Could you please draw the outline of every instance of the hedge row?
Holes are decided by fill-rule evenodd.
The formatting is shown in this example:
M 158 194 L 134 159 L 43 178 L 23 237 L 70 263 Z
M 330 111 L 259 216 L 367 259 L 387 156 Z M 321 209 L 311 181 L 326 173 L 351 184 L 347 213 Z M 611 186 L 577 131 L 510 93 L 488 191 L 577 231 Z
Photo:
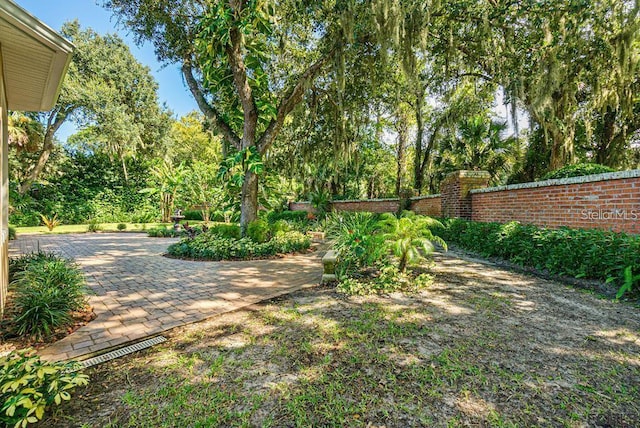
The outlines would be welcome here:
M 305 250 L 310 247 L 310 239 L 298 231 L 277 233 L 270 241 L 258 243 L 248 238 L 235 239 L 222 237 L 210 232 L 199 235 L 192 239 L 186 239 L 169 246 L 168 254 L 175 257 L 203 260 L 227 260 L 234 259 L 238 260 L 266 257 L 274 255 L 295 252 Z
M 458 219 L 448 219 L 443 221 L 444 229 L 434 231 L 446 241 L 487 257 L 499 257 L 510 261 L 521 266 L 530 267 L 553 274 L 608 281 L 620 284 L 624 281 L 624 269 L 630 265 L 634 273 L 640 272 L 640 236 L 597 230 L 589 230 L 562 228 L 558 229 L 549 229 L 513 222 L 504 224 L 475 222 Z

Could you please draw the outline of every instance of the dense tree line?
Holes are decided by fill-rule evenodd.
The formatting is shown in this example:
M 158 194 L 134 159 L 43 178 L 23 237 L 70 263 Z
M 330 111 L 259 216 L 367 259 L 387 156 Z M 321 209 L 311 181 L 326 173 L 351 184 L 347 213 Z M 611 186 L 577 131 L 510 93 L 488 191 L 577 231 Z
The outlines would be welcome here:
M 624 0 L 515 1 L 503 0 L 350 0 L 336 1 L 200 0 L 108 0 L 103 3 L 142 41 L 151 41 L 161 62 L 177 64 L 201 111 L 177 121 L 157 102 L 155 82 L 116 36 L 100 36 L 71 23 L 63 30 L 79 47 L 57 108 L 34 124 L 16 115 L 13 139 L 19 165 L 12 177 L 23 195 L 40 174 L 54 174 L 46 166 L 59 120 L 74 120 L 81 130 L 69 144 L 86 155 L 102 155 L 119 164 L 126 182 L 131 162 L 148 165 L 147 196 L 167 214 L 175 205 L 201 205 L 240 209 L 243 228 L 256 217 L 259 206 L 277 207 L 287 198 L 311 198 L 319 203 L 329 198 L 379 197 L 437 192 L 444 174 L 457 169 L 487 169 L 495 184 L 535 180 L 551 170 L 576 162 L 597 162 L 617 169 L 638 168 L 640 157 L 636 135 L 640 127 L 638 93 L 639 2 Z M 510 111 L 511 122 L 496 117 L 496 100 L 501 98 Z M 119 60 L 104 65 L 105 52 Z

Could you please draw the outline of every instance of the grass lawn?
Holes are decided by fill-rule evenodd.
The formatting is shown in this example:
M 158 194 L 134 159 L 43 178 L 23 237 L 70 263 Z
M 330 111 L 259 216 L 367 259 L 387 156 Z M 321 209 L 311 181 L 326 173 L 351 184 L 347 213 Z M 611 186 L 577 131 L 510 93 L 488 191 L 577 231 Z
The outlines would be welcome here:
M 640 309 L 632 306 L 603 300 L 550 281 L 522 275 L 472 261 L 447 256 L 438 258 L 435 285 L 420 294 L 361 297 L 344 297 L 328 287 L 311 288 L 260 305 L 252 311 L 240 311 L 170 331 L 167 343 L 89 370 L 91 385 L 78 391 L 71 402 L 43 423 L 48 427 L 191 427 L 244 426 L 447 427 L 470 426 L 512 427 L 519 426 L 579 427 L 588 426 L 640 426 Z
M 88 232 L 88 224 L 79 224 L 77 225 L 59 225 L 50 232 L 45 226 L 25 227 L 17 227 L 16 229 L 18 236 L 21 234 L 56 234 L 77 233 Z M 172 227 L 174 223 L 123 223 L 127 226 L 124 232 L 143 232 L 149 229 L 163 226 Z M 100 223 L 100 231 L 109 232 L 115 232 L 119 231 L 117 226 L 121 223 Z M 189 221 L 189 224 L 193 225 L 202 223 L 202 221 Z

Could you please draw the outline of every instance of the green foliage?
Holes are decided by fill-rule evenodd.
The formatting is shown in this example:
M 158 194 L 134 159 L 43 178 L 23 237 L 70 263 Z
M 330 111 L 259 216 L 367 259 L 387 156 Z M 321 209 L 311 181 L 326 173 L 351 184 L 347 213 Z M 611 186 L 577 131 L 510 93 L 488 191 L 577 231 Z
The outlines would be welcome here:
M 103 229 L 102 225 L 101 225 L 97 219 L 92 219 L 88 222 L 87 227 L 87 231 L 90 232 L 97 232 Z
M 382 260 L 386 252 L 383 236 L 377 232 L 377 219 L 372 213 L 354 212 L 333 212 L 328 218 L 326 232 L 330 238 L 334 240 L 334 248 L 338 253 L 338 276 L 348 276 L 364 268 L 374 266 Z
M 630 293 L 634 284 L 640 283 L 640 274 L 636 275 L 633 275 L 632 266 L 627 266 L 624 271 L 624 283 L 619 289 L 616 295 L 616 299 L 620 299 L 625 293 L 629 292 Z
M 337 287 L 337 291 L 351 295 L 358 295 L 379 294 L 397 292 L 417 292 L 431 285 L 433 281 L 433 276 L 425 273 L 416 275 L 412 275 L 406 272 L 400 272 L 396 266 L 390 265 L 382 267 L 376 276 L 369 278 L 358 278 L 352 277 L 342 278 Z
M 596 174 L 615 172 L 615 169 L 608 167 L 608 166 L 590 163 L 578 163 L 580 164 L 569 165 L 548 173 L 541 178 L 541 180 L 559 179 Z
M 487 257 L 497 257 L 505 259 L 522 266 L 532 267 L 553 274 L 623 283 L 625 279 L 624 271 L 628 266 L 635 271 L 640 271 L 640 236 L 591 229 L 589 230 L 562 228 L 558 229 L 547 229 L 529 225 L 524 225 L 514 222 L 504 224 L 474 222 L 458 219 L 448 219 L 443 222 L 443 229 L 433 231 L 447 241 Z
M 15 227 L 11 225 L 9 225 L 8 228 L 8 236 L 9 240 L 15 240 L 17 237 L 17 232 Z
M 223 238 L 234 239 L 239 239 L 241 236 L 240 225 L 234 224 L 218 223 L 220 224 L 215 224 L 210 227 L 208 233 L 217 237 Z
M 292 230 L 294 230 L 294 226 L 290 223 L 285 220 L 277 220 L 270 225 L 270 232 L 274 235 L 280 232 L 288 232 Z
M 309 200 L 317 215 L 322 217 L 329 211 L 330 207 L 331 197 L 330 193 L 323 189 L 309 193 Z
M 392 214 L 385 214 L 377 225 L 383 233 L 383 238 L 393 253 L 398 259 L 398 270 L 403 273 L 408 265 L 417 261 L 422 260 L 433 252 L 434 249 L 433 242 L 440 244 L 446 251 L 447 245 L 440 237 L 433 235 L 431 229 L 442 226 L 441 222 L 426 216 L 417 216 L 410 213 L 402 217 L 398 218 Z
M 52 218 L 48 217 L 40 213 L 40 217 L 43 223 L 47 228 L 49 231 L 53 231 L 53 229 L 61 224 L 61 222 L 58 218 L 58 214 L 56 213 Z
M 173 227 L 169 228 L 165 226 L 160 227 L 148 229 L 146 234 L 150 237 L 178 237 L 183 235 L 183 233 L 174 229 Z
M 203 221 L 203 218 L 202 211 L 198 210 L 186 210 L 182 212 L 182 213 L 184 217 L 184 220 L 189 220 L 194 221 L 192 220 L 199 221 Z
M 258 243 L 262 243 L 266 242 L 269 238 L 270 228 L 268 223 L 264 220 L 259 219 L 249 223 L 247 230 L 247 236 L 253 241 Z
M 306 222 L 307 220 L 307 211 L 270 211 L 267 215 L 267 219 L 269 223 L 274 223 L 279 220 Z
M 126 230 L 127 228 L 127 224 L 123 223 L 119 223 L 117 226 L 117 230 L 122 231 Z
M 11 353 L 0 358 L 0 404 L 0 422 L 9 427 L 25 427 L 31 423 L 35 423 L 42 419 L 46 410 L 53 405 L 59 405 L 64 401 L 70 401 L 73 390 L 79 386 L 87 386 L 89 377 L 79 372 L 77 363 L 51 363 L 41 361 L 39 357 L 28 351 L 21 351 Z
M 32 336 L 38 339 L 50 336 L 56 329 L 66 325 L 71 322 L 71 313 L 84 308 L 86 304 L 85 295 L 87 291 L 83 274 L 77 266 L 71 262 L 52 254 L 40 253 L 25 256 L 12 262 L 10 266 L 11 285 L 15 293 L 14 298 L 15 314 L 13 320 L 17 334 Z
M 168 254 L 176 257 L 203 260 L 241 260 L 267 257 L 279 254 L 283 254 L 305 250 L 310 247 L 310 241 L 308 237 L 299 232 L 286 232 L 277 234 L 267 242 L 258 243 L 249 238 L 227 238 L 214 233 L 210 232 L 201 234 L 192 239 L 185 239 L 178 243 L 170 245 L 168 249 Z

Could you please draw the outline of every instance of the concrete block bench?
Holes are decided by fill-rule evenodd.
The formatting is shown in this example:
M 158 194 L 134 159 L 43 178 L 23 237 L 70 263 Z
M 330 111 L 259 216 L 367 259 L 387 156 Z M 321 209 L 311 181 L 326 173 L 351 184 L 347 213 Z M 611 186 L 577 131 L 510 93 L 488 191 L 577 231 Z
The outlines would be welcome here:
M 335 271 L 337 258 L 337 254 L 335 250 L 330 250 L 323 256 L 322 261 L 323 267 L 322 284 L 334 281 L 337 279 Z

